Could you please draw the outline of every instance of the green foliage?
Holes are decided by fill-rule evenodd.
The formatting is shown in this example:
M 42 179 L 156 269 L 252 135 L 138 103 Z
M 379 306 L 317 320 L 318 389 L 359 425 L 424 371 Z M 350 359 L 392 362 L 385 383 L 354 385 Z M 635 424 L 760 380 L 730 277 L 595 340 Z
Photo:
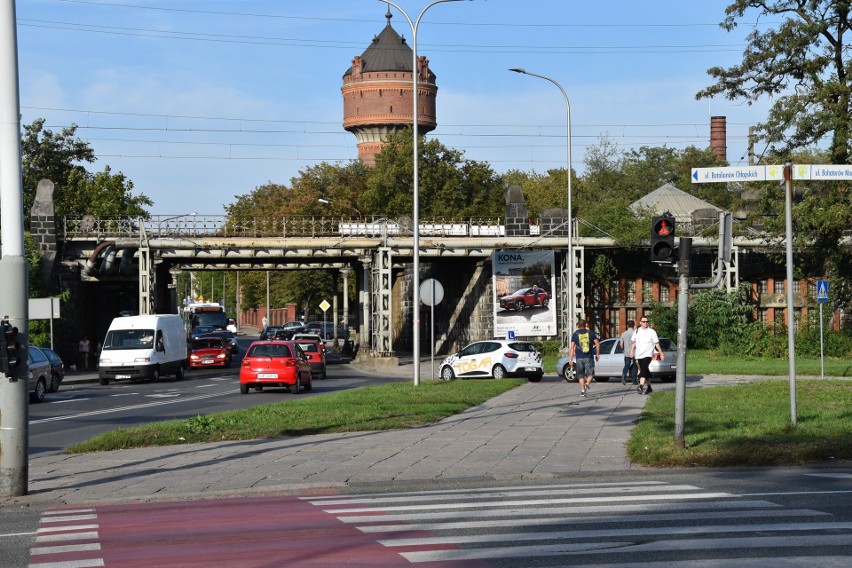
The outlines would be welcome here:
M 689 309 L 689 330 L 688 337 L 689 345 L 701 349 L 715 348 L 724 342 L 736 342 L 743 333 L 748 325 L 753 308 L 749 302 L 750 284 L 743 281 L 737 289 L 730 293 L 717 289 L 700 291 L 692 297 Z
M 832 133 L 832 164 L 849 163 L 850 147 L 852 78 L 849 73 L 847 53 L 852 23 L 849 0 L 811 0 L 807 2 L 791 2 L 787 0 L 736 0 L 728 5 L 722 26 L 730 31 L 738 25 L 738 20 L 783 19 L 779 25 L 755 28 L 748 37 L 748 43 L 740 63 L 727 68 L 713 67 L 707 72 L 717 82 L 696 94 L 696 98 L 710 98 L 721 94 L 732 100 L 740 99 L 750 104 L 764 98 L 773 101 L 767 119 L 755 127 L 757 135 L 766 140 L 781 154 L 795 149 L 815 145 L 827 135 Z
M 611 282 L 618 275 L 618 270 L 611 258 L 607 255 L 603 254 L 599 254 L 594 259 L 591 268 L 588 273 L 592 283 L 604 284 L 605 285 Z
M 112 174 L 108 165 L 103 172 L 92 174 L 85 168 L 84 163 L 94 163 L 96 158 L 88 143 L 76 138 L 76 124 L 57 133 L 44 128 L 44 119 L 37 119 L 30 125 L 25 125 L 21 143 L 25 223 L 28 223 L 29 213 L 34 201 L 37 184 L 42 179 L 48 179 L 54 183 L 54 212 L 59 226 L 66 215 L 92 214 L 99 217 L 148 216 L 144 207 L 154 205 L 144 194 L 132 195 L 133 185 L 122 173 Z

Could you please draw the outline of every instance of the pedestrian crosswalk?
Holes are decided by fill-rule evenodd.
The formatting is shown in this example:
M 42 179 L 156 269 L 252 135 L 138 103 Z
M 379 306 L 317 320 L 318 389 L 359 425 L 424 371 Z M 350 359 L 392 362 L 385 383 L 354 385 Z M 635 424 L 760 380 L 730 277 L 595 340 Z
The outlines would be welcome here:
M 97 514 L 94 509 L 63 509 L 46 511 L 42 517 L 36 536 L 34 545 L 30 551 L 30 561 L 29 568 L 84 568 L 104 566 L 99 539 L 99 527 Z
M 722 491 L 706 491 L 694 485 L 643 481 L 504 487 L 303 498 L 364 533 L 372 534 L 380 544 L 396 552 L 410 564 L 446 563 L 461 565 L 468 561 L 483 561 L 497 565 L 610 567 L 636 564 L 646 568 L 682 566 L 695 568 L 737 566 L 775 567 L 798 566 L 852 566 L 852 522 L 845 522 L 828 513 L 812 509 L 785 507 L 769 500 L 744 497 Z

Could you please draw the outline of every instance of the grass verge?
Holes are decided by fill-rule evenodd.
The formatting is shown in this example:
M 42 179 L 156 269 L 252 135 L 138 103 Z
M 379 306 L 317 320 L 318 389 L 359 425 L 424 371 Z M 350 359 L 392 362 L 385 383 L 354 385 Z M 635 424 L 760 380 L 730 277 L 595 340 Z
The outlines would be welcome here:
M 254 439 L 327 433 L 402 429 L 432 423 L 470 408 L 527 382 L 519 379 L 488 380 L 425 381 L 416 387 L 411 383 L 395 383 L 337 392 L 321 396 L 297 399 L 236 411 L 208 414 L 186 419 L 161 422 L 108 432 L 68 448 L 67 454 L 151 446 L 160 446 L 217 441 Z
M 686 396 L 685 449 L 677 450 L 673 446 L 675 393 L 671 391 L 657 392 L 650 397 L 628 444 L 628 455 L 634 463 L 660 467 L 700 466 L 704 467 L 790 465 L 834 459 L 852 459 L 852 385 L 847 381 L 815 380 L 799 380 L 797 384 L 797 428 L 791 428 L 789 385 L 783 381 L 766 381 L 740 386 L 689 389 Z

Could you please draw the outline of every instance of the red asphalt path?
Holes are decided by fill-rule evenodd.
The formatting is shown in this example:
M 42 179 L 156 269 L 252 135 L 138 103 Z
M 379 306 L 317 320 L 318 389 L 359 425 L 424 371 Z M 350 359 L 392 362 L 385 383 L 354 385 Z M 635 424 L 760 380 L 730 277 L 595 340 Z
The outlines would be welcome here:
M 413 565 L 398 552 L 457 548 L 452 546 L 411 547 L 391 550 L 376 542 L 387 535 L 367 534 L 325 512 L 321 508 L 295 496 L 265 496 L 204 501 L 168 502 L 95 506 L 48 510 L 42 516 L 36 542 L 31 550 L 30 567 L 99 566 L 128 568 L 183 567 L 324 567 L 399 567 Z M 485 567 L 485 563 L 465 561 L 425 563 L 431 568 Z M 411 531 L 409 537 L 430 536 L 424 531 Z M 407 533 L 394 533 L 395 538 Z

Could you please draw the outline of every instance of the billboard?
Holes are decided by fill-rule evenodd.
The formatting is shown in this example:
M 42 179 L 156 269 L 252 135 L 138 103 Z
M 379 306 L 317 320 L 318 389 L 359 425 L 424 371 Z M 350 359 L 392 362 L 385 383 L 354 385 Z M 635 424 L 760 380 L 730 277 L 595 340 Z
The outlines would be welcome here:
M 516 336 L 557 336 L 555 288 L 554 251 L 542 251 L 515 250 L 493 252 L 494 326 L 494 337 L 505 338 L 510 331 Z

